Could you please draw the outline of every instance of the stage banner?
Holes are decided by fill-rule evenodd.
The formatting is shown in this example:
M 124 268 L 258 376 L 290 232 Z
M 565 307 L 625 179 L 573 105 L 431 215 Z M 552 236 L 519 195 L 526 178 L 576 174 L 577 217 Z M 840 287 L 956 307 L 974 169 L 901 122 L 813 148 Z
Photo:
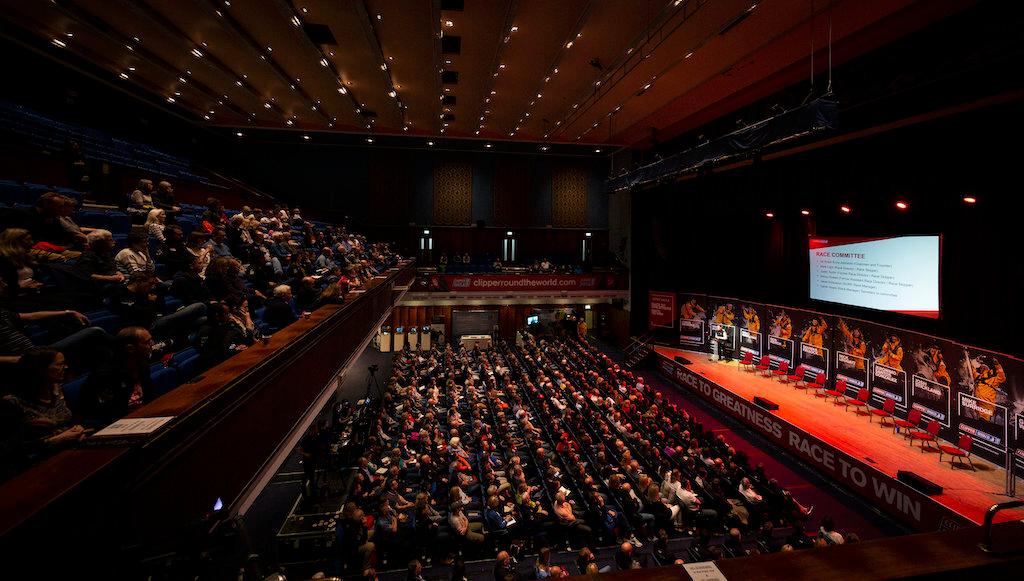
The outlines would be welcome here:
M 709 337 L 714 336 L 718 333 L 719 329 L 724 329 L 729 338 L 723 354 L 731 358 L 735 357 L 738 346 L 738 327 L 742 322 L 742 318 L 736 306 L 737 299 L 712 296 L 708 296 L 710 319 L 708 326 Z
M 908 374 L 904 367 L 906 354 L 904 339 L 908 332 L 886 326 L 872 325 L 873 336 L 869 343 L 871 356 L 870 403 L 876 407 L 882 407 L 886 399 L 894 399 L 898 411 L 905 413 L 909 409 Z
M 767 326 L 766 351 L 770 359 L 770 365 L 772 369 L 777 368 L 782 361 L 786 361 L 791 369 L 793 368 L 796 356 L 795 339 L 793 335 L 794 329 L 790 314 L 794 309 L 773 305 L 766 305 L 765 314 L 765 319 Z
M 706 340 L 707 336 L 707 295 L 683 293 L 679 295 L 677 302 L 680 306 L 678 323 L 679 329 L 679 341 L 680 345 L 699 351 L 704 350 L 707 346 Z
M 937 420 L 942 427 L 940 431 L 941 437 L 949 441 L 956 442 L 957 431 L 954 421 L 953 383 L 951 373 L 962 349 L 958 344 L 939 338 L 913 333 L 905 333 L 905 352 L 904 367 L 909 375 L 909 386 L 910 410 L 917 409 L 922 413 L 923 420 Z
M 738 313 L 739 339 L 740 357 L 749 352 L 753 354 L 756 361 L 764 352 L 764 332 L 763 323 L 765 315 L 765 304 L 746 301 L 736 301 Z
M 660 328 L 670 328 L 674 327 L 676 310 L 675 303 L 676 298 L 675 293 L 667 292 L 649 291 L 649 326 L 651 329 Z
M 790 313 L 793 330 L 793 339 L 795 340 L 796 366 L 803 366 L 805 380 L 814 381 L 819 373 L 825 376 L 825 385 L 830 385 L 832 376 L 829 367 L 830 358 L 833 345 L 832 338 L 834 323 L 833 317 L 817 312 L 794 309 Z
M 430 292 L 468 292 L 523 291 L 569 291 L 626 289 L 628 286 L 621 277 L 611 274 L 572 275 L 566 274 L 482 275 L 437 275 L 429 275 L 428 288 Z
M 1024 398 L 1024 363 L 1014 358 L 1000 354 L 964 346 L 955 371 L 956 389 L 957 431 L 972 436 L 974 452 L 984 458 L 1004 467 L 1011 425 L 1016 423 L 1017 416 L 1023 412 Z
M 865 331 L 866 323 L 860 320 L 835 317 L 834 348 L 834 367 L 836 380 L 845 379 L 847 386 L 847 397 L 855 397 L 861 388 L 870 388 L 870 373 L 869 346 L 870 334 Z
M 1018 413 L 1015 417 L 1014 430 L 1015 440 L 1013 458 L 1013 464 L 1015 472 L 1018 476 L 1024 476 L 1024 413 Z

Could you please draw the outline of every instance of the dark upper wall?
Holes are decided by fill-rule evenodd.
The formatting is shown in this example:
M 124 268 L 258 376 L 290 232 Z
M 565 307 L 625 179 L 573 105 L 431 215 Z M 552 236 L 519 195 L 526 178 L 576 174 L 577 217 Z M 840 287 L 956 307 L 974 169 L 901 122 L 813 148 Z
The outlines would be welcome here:
M 234 150 L 238 172 L 257 187 L 284 195 L 291 200 L 350 214 L 357 222 L 372 225 L 470 225 L 482 220 L 487 226 L 607 228 L 608 208 L 603 182 L 607 174 L 607 161 L 591 158 L 487 152 L 473 153 L 427 149 L 363 148 L 315 144 L 239 143 Z

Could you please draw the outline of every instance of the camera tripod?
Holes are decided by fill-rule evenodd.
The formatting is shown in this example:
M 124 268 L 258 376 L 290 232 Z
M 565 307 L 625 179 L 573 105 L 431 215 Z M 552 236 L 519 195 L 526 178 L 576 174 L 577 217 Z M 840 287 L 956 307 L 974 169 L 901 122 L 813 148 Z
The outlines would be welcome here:
M 366 385 L 364 395 L 364 399 L 376 399 L 382 396 L 383 390 L 377 379 L 375 374 L 379 368 L 377 365 L 370 365 L 367 369 L 368 373 L 366 379 Z

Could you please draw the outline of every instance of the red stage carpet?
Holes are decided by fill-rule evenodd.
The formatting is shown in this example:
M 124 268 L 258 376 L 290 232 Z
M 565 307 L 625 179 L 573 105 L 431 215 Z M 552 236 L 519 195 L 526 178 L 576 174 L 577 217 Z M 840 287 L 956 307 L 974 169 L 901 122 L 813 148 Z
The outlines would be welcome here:
M 871 501 L 870 490 L 894 506 L 879 502 L 880 508 L 912 525 L 916 503 L 925 505 L 916 509 L 917 513 L 926 512 L 924 521 L 928 521 L 928 513 L 948 511 L 952 518 L 937 520 L 982 522 L 989 505 L 1008 500 L 1003 494 L 1005 486 L 1005 471 L 979 458 L 973 458 L 976 469 L 951 468 L 947 455 L 939 462 L 937 452 L 921 451 L 919 445 L 911 447 L 901 434 L 894 434 L 892 428 L 882 428 L 874 421 L 813 395 L 813 391 L 796 389 L 791 385 L 741 369 L 737 362 L 723 363 L 708 361 L 706 354 L 657 346 L 659 369 L 676 381 L 693 378 L 682 389 L 708 400 L 771 439 L 773 429 L 784 448 L 798 450 L 795 454 L 831 477 L 858 472 L 856 466 L 862 466 L 860 472 L 867 476 L 865 485 L 857 492 Z M 906 492 L 895 482 L 897 470 L 909 470 L 943 487 L 943 494 L 929 497 L 892 492 L 894 487 Z M 769 412 L 759 409 L 753 414 L 749 402 L 756 396 L 765 397 L 780 405 L 780 410 Z M 809 445 L 795 436 L 801 431 L 824 444 L 821 448 Z M 1024 517 L 1024 510 L 1000 512 L 998 521 Z M 682 355 L 693 364 L 683 366 L 672 363 L 674 355 Z M 931 511 L 933 501 L 942 506 L 936 511 Z M 924 529 L 936 526 L 934 518 Z M 707 381 L 725 390 L 718 392 Z M 773 421 L 775 417 L 789 425 Z M 794 495 L 800 498 L 799 490 L 794 490 Z M 703 377 L 707 382 L 694 381 Z

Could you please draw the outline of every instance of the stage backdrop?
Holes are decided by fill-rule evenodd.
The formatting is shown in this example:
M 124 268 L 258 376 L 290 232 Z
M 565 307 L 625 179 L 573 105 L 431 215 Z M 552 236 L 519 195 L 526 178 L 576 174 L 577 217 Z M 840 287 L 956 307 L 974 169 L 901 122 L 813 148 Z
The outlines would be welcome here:
M 747 351 L 769 355 L 773 370 L 784 360 L 792 369 L 803 364 L 808 381 L 820 372 L 826 375 L 826 386 L 833 387 L 837 379 L 846 379 L 848 397 L 855 397 L 861 388 L 868 388 L 872 407 L 882 407 L 886 399 L 895 400 L 897 416 L 904 419 L 914 408 L 922 413 L 922 429 L 932 420 L 939 422 L 941 438 L 955 444 L 962 433 L 972 436 L 974 454 L 1005 468 L 1008 452 L 1019 474 L 1024 474 L 1024 366 L 1021 359 L 939 338 L 862 320 L 778 305 L 765 305 L 740 299 L 685 293 L 677 295 L 679 310 L 679 342 L 682 347 L 706 352 L 709 329 L 722 324 L 731 332 L 738 357 Z
M 674 327 L 675 319 L 675 294 L 670 292 L 665 292 L 649 291 L 649 326 L 651 329 L 662 328 L 670 328 Z
M 678 320 L 679 328 L 679 341 L 680 345 L 697 350 L 702 350 L 706 348 L 707 327 L 708 317 L 707 309 L 708 299 L 706 295 L 684 293 L 678 296 L 679 314 Z
M 742 313 L 738 308 L 736 299 L 722 297 L 708 296 L 708 315 L 709 319 L 707 329 L 709 338 L 714 335 L 721 329 L 725 329 L 728 339 L 721 355 L 735 357 L 738 346 L 738 327 L 742 322 Z

